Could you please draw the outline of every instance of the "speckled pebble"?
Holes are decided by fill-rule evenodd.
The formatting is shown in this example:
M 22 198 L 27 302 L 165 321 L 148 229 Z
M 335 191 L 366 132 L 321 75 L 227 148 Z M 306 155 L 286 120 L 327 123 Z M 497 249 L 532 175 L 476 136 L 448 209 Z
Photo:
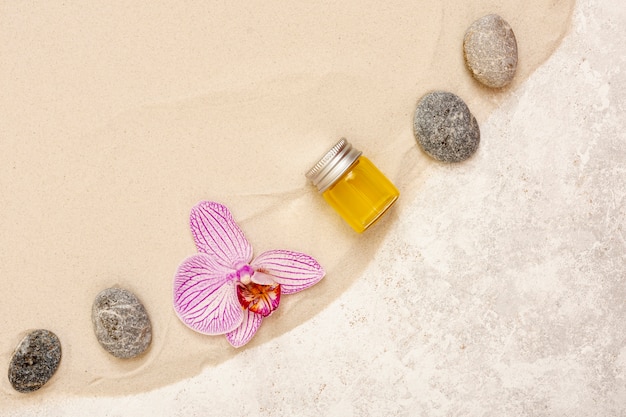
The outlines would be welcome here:
M 488 87 L 499 88 L 508 85 L 512 80 L 516 70 L 518 58 L 517 43 L 513 30 L 508 23 L 497 14 L 489 14 L 475 21 L 466 31 L 463 44 L 465 60 L 468 67 L 477 80 Z
M 435 91 L 424 96 L 418 104 L 414 118 L 414 133 L 417 141 L 425 152 L 437 160 L 444 162 L 459 162 L 467 159 L 475 152 L 478 147 L 480 139 L 480 132 L 478 124 L 475 118 L 470 112 L 463 100 L 454 94 L 442 91 Z
M 131 358 L 141 354 L 149 347 L 152 337 L 151 323 L 145 308 L 134 294 L 124 289 L 118 288 L 110 288 L 104 290 L 97 295 L 92 308 L 92 320 L 97 340 L 106 351 L 118 358 Z
M 50 380 L 58 368 L 60 363 L 62 354 L 60 341 L 56 335 L 48 330 L 41 329 L 33 331 L 25 336 L 18 345 L 10 361 L 8 377 L 11 384 L 15 390 L 24 393 L 35 391 L 39 389 Z

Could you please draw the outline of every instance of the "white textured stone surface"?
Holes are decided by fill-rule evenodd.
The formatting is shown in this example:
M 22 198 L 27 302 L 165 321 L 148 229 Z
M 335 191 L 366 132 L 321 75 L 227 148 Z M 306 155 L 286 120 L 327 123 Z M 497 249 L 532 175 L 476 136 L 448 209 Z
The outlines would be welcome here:
M 481 126 L 482 142 L 475 157 L 463 164 L 435 168 L 412 204 L 405 207 L 365 274 L 341 297 L 307 323 L 263 345 L 243 351 L 240 355 L 191 379 L 149 393 L 121 398 L 73 398 L 28 405 L 8 415 L 48 416 L 53 415 L 124 416 L 134 415 L 193 416 L 259 415 L 266 416 L 626 416 L 626 121 L 626 6 L 623 2 L 584 0 L 577 5 L 572 30 L 556 53 Z M 411 139 L 407 118 L 407 141 Z

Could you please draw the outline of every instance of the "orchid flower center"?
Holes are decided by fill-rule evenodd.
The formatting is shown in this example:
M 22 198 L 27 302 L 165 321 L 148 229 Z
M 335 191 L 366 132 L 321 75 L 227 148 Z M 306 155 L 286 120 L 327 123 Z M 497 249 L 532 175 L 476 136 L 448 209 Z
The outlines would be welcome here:
M 267 285 L 262 285 L 251 282 L 245 285 L 242 281 L 237 284 L 237 294 L 239 302 L 243 308 L 263 316 L 269 316 L 278 306 L 280 301 L 281 289 L 279 284 Z
M 250 266 L 246 264 L 238 269 L 236 274 L 240 282 L 246 285 L 250 284 L 251 282 L 251 278 L 254 273 L 254 271 Z

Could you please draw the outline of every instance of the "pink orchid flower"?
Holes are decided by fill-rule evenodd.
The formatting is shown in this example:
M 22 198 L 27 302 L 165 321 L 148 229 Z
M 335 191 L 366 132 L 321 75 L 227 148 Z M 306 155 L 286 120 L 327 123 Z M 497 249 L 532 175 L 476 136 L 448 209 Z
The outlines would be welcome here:
M 199 253 L 184 260 L 178 268 L 174 281 L 174 307 L 178 316 L 188 327 L 203 334 L 214 335 L 224 334 L 233 347 L 242 347 L 252 338 L 259 328 L 263 319 L 277 309 L 281 296 L 298 292 L 319 282 L 326 272 L 314 258 L 302 253 L 283 250 L 273 250 L 262 253 L 252 261 L 252 248 L 227 208 L 219 203 L 204 201 L 197 204 L 191 211 L 190 226 Z

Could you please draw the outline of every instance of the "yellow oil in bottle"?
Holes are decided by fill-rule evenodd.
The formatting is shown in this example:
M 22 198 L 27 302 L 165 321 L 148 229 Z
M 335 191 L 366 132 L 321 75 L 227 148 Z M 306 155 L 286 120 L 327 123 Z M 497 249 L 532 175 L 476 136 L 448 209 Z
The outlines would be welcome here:
M 376 222 L 393 204 L 399 196 L 399 191 L 371 161 L 365 157 L 360 156 L 341 177 L 323 192 L 323 197 L 342 217 L 354 230 L 360 233 Z
M 361 151 L 354 148 L 346 139 L 342 137 L 305 175 L 318 189 L 325 199 L 355 231 L 361 233 L 377 221 L 393 204 L 399 196 L 399 191 L 371 161 L 361 155 Z

